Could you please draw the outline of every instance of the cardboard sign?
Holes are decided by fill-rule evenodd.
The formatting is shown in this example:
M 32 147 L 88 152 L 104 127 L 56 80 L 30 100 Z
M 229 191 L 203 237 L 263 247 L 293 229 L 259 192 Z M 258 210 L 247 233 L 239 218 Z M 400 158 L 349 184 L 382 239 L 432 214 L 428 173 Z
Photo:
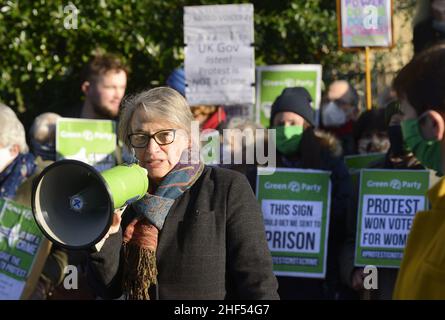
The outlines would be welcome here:
M 399 267 L 408 235 L 415 214 L 419 211 L 427 209 L 427 202 L 426 193 L 429 187 L 429 170 L 383 170 L 363 169 L 361 172 L 360 185 L 355 262 L 355 266 L 373 265 L 383 267 Z
M 315 278 L 324 278 L 326 274 L 326 263 L 331 189 L 330 172 L 325 171 L 275 168 L 273 174 L 262 172 L 272 169 L 258 168 L 256 196 L 260 202 L 264 218 L 267 239 L 269 248 L 272 254 L 275 275 L 285 276 Z
M 393 42 L 392 21 L 392 0 L 337 0 L 337 5 L 340 47 L 346 48 L 367 47 L 391 47 Z
M 41 259 L 38 258 L 41 252 L 43 243 L 48 243 L 36 224 L 32 214 L 31 209 L 6 199 L 0 198 L 0 300 L 16 300 L 23 298 L 27 285 L 30 280 L 32 271 L 37 268 L 36 276 L 33 280 L 35 283 L 43 265 L 36 260 L 46 260 L 46 255 Z
M 60 118 L 57 123 L 56 134 L 56 144 L 57 160 L 66 159 L 72 159 L 82 161 L 94 167 L 99 171 L 102 171 L 114 167 L 117 163 L 115 154 L 117 145 L 116 132 L 116 123 L 111 120 L 94 120 L 86 119 Z
M 265 127 L 269 127 L 269 121 L 271 113 L 271 107 L 274 101 L 286 87 L 295 87 L 300 86 L 305 88 L 310 94 L 313 100 L 312 107 L 316 112 L 315 119 L 315 123 L 318 124 L 319 115 L 318 112 L 320 106 L 321 94 L 322 65 L 278 65 L 274 66 L 267 66 L 257 67 L 257 95 L 256 112 L 257 122 Z
M 207 105 L 254 104 L 254 74 L 255 66 L 253 41 L 254 43 L 253 4 L 237 4 L 232 5 L 188 6 L 184 7 L 184 28 L 185 58 L 184 66 L 186 78 L 186 97 L 190 105 Z

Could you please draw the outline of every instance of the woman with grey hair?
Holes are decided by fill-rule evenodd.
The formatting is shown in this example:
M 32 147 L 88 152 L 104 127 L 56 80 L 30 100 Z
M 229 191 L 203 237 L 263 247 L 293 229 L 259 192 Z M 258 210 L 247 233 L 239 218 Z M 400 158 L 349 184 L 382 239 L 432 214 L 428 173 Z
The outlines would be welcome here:
M 90 283 L 98 295 L 104 298 L 115 298 L 123 295 L 129 299 L 278 299 L 276 279 L 272 271 L 272 260 L 267 245 L 261 210 L 246 179 L 240 174 L 229 170 L 205 166 L 200 162 L 190 161 L 192 143 L 191 134 L 191 123 L 193 119 L 189 106 L 183 97 L 173 89 L 162 87 L 146 91 L 127 99 L 121 112 L 119 136 L 134 153 L 139 165 L 147 170 L 150 184 L 146 196 L 126 208 L 121 218 L 117 213 L 113 224 L 100 251 L 90 255 L 89 272 Z
M 12 199 L 15 197 L 18 187 L 30 176 L 34 173 L 36 167 L 34 163 L 34 156 L 28 152 L 28 147 L 26 143 L 26 136 L 24 128 L 14 111 L 5 105 L 0 104 L 0 197 Z

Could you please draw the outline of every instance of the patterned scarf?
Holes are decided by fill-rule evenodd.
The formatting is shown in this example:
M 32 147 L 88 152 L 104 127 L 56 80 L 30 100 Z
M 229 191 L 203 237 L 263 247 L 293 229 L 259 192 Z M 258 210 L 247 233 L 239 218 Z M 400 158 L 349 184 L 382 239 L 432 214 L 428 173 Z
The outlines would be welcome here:
M 10 165 L 3 170 L 0 174 L 0 197 L 12 199 L 15 197 L 17 190 L 22 183 L 29 177 L 33 174 L 36 168 L 34 161 L 34 156 L 29 153 L 25 154 L 19 154 Z
M 154 195 L 148 193 L 140 200 L 132 204 L 133 208 L 137 214 L 137 218 L 127 227 L 124 233 L 124 256 L 125 260 L 124 269 L 123 286 L 129 300 L 146 300 L 150 299 L 148 291 L 152 283 L 156 285 L 157 274 L 156 259 L 156 252 L 151 250 L 146 245 L 149 239 L 144 239 L 144 232 L 149 232 L 151 225 L 155 226 L 158 230 L 162 230 L 166 218 L 175 200 L 194 184 L 203 172 L 204 166 L 202 163 L 194 164 L 186 164 L 178 163 L 168 174 L 163 180 L 157 189 Z

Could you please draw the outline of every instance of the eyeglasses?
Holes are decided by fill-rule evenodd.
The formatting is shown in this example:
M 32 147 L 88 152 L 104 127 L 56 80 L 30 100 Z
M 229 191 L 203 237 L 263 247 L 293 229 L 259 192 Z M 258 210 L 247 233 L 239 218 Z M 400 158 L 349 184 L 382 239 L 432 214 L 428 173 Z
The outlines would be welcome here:
M 132 147 L 137 148 L 145 148 L 148 144 L 151 138 L 153 138 L 159 146 L 167 145 L 172 143 L 175 138 L 176 129 L 164 129 L 166 130 L 161 130 L 151 135 L 146 133 L 133 133 L 128 135 L 128 138 Z

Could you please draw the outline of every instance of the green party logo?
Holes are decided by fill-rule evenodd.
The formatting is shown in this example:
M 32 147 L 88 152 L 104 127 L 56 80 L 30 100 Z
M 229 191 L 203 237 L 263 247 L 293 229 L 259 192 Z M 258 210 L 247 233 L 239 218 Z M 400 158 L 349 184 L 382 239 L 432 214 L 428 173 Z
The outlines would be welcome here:
M 411 189 L 420 190 L 422 187 L 422 183 L 418 181 L 408 181 L 396 179 L 392 179 L 391 181 L 376 181 L 371 179 L 366 182 L 366 186 L 369 188 L 389 188 L 394 190 Z
M 390 181 L 390 187 L 393 189 L 397 190 L 401 190 L 402 186 L 402 185 L 401 181 L 397 179 L 394 179 Z
M 265 181 L 264 188 L 267 190 L 271 190 L 290 191 L 296 193 L 303 192 L 307 192 L 307 191 L 319 193 L 321 191 L 322 187 L 321 185 L 317 184 L 311 184 L 303 182 L 301 183 L 297 181 L 291 181 L 286 184 L 284 183 L 273 183 L 269 181 Z

